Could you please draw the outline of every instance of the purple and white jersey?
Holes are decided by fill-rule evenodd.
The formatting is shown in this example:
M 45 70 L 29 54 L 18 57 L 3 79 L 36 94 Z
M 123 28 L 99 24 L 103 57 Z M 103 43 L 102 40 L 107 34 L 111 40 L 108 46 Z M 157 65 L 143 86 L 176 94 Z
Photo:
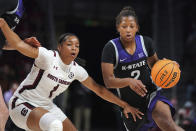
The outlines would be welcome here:
M 161 95 L 160 87 L 156 87 L 154 83 L 152 82 L 150 72 L 151 71 L 149 67 L 148 68 L 147 58 L 153 56 L 155 53 L 155 51 L 152 44 L 152 39 L 148 37 L 139 35 L 135 36 L 136 47 L 135 52 L 132 54 L 126 51 L 126 50 L 121 42 L 120 38 L 116 38 L 112 40 L 109 41 L 105 46 L 103 50 L 102 57 L 102 63 L 108 63 L 113 64 L 114 68 L 114 73 L 115 77 L 120 78 L 132 78 L 136 79 L 141 80 L 144 85 L 146 85 L 146 89 L 149 91 L 145 97 L 142 97 L 136 94 L 129 86 L 122 88 L 117 88 L 117 94 L 122 100 L 126 101 L 130 105 L 135 107 L 145 114 L 142 120 L 137 119 L 136 123 L 131 116 L 127 119 L 123 117 L 124 125 L 125 125 L 127 130 L 134 130 L 145 131 L 151 128 L 156 126 L 156 124 L 152 118 L 152 111 L 155 107 L 157 101 L 162 101 L 170 106 L 171 111 L 172 115 L 174 113 L 174 109 L 171 104 L 166 98 Z M 124 117 L 124 115 L 121 116 Z
M 135 52 L 132 54 L 128 53 L 121 42 L 120 38 L 119 37 L 111 40 L 106 44 L 103 50 L 102 57 L 102 62 L 114 64 L 114 73 L 115 77 L 120 78 L 132 78 L 136 79 L 141 80 L 146 87 L 149 93 L 153 91 L 157 90 L 157 88 L 153 83 L 151 79 L 150 71 L 151 71 L 149 67 L 147 62 L 147 58 L 153 56 L 155 52 L 152 46 L 152 42 L 150 38 L 141 36 L 142 35 L 136 35 L 135 37 L 136 47 Z M 145 97 L 143 98 L 135 93 L 130 87 L 126 87 L 124 88 L 119 88 L 118 87 L 117 92 L 120 98 L 126 101 L 131 105 L 136 107 L 141 108 L 147 107 L 148 102 L 146 100 L 148 99 Z
M 143 37 L 138 35 L 135 37 L 136 45 L 136 49 L 134 53 L 135 54 L 129 54 L 124 48 L 121 43 L 119 38 L 114 39 L 110 41 L 113 45 L 115 49 L 116 55 L 116 61 L 115 65 L 114 69 L 115 68 L 118 66 L 118 62 L 119 64 L 124 63 L 131 63 L 135 61 L 138 61 L 140 59 L 146 59 L 144 58 L 148 57 L 148 52 L 146 50 L 144 43 Z M 139 66 L 140 65 L 140 66 L 145 65 L 144 61 L 140 61 L 140 64 L 137 63 L 134 65 L 134 63 L 131 67 L 130 65 L 128 66 L 124 66 L 123 65 L 122 70 L 128 70 L 133 69 Z
M 18 97 L 23 100 L 26 101 L 35 106 L 46 106 L 50 104 L 54 98 L 67 89 L 71 82 L 75 80 L 77 80 L 81 82 L 87 79 L 88 78 L 88 74 L 86 70 L 74 61 L 71 64 L 67 65 L 63 63 L 57 51 L 47 50 L 46 48 L 40 47 L 39 48 L 39 54 L 34 63 L 30 72 L 23 82 L 22 82 L 17 90 L 14 94 L 14 96 Z

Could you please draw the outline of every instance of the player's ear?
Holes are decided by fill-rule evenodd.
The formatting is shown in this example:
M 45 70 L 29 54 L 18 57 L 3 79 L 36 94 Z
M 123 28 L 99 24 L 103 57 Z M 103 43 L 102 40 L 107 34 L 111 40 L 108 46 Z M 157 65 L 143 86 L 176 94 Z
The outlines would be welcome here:
M 118 33 L 120 32 L 119 29 L 119 25 L 116 25 L 116 29 Z
M 59 43 L 57 46 L 58 51 L 60 51 L 61 47 L 61 45 Z

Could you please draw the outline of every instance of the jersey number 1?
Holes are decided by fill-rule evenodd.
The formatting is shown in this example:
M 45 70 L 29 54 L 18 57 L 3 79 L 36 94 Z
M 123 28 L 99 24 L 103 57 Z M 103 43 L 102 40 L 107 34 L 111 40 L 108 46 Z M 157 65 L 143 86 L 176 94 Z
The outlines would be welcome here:
M 53 88 L 50 92 L 49 98 L 51 98 L 53 93 L 54 92 L 58 89 L 59 85 L 59 84 Z

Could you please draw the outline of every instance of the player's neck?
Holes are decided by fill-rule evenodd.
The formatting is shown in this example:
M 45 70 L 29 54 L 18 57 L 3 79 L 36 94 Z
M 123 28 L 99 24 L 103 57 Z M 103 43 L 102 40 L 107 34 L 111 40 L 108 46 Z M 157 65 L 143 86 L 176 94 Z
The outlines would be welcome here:
M 72 61 L 72 59 L 67 58 L 69 57 L 64 57 L 60 55 L 59 55 L 62 62 L 67 65 L 70 65 Z
M 135 39 L 129 41 L 123 40 L 125 39 L 120 38 L 121 41 L 125 48 L 126 47 L 130 47 L 128 48 L 135 47 L 136 44 Z

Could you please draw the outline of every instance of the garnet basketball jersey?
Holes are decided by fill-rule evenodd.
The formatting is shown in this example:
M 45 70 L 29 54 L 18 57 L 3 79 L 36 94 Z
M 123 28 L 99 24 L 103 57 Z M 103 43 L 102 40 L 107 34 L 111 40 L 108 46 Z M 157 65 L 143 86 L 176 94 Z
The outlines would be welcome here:
M 50 104 L 55 97 L 67 89 L 71 82 L 75 80 L 79 80 L 81 82 L 87 79 L 88 75 L 88 74 L 84 68 L 79 65 L 74 61 L 71 62 L 71 64 L 67 65 L 63 63 L 57 51 L 48 50 L 42 47 L 39 47 L 39 54 L 34 63 L 30 72 L 23 82 L 22 82 L 17 90 L 14 95 L 20 98 L 21 99 L 29 101 L 29 103 L 33 105 L 36 104 L 35 106 L 42 106 Z

